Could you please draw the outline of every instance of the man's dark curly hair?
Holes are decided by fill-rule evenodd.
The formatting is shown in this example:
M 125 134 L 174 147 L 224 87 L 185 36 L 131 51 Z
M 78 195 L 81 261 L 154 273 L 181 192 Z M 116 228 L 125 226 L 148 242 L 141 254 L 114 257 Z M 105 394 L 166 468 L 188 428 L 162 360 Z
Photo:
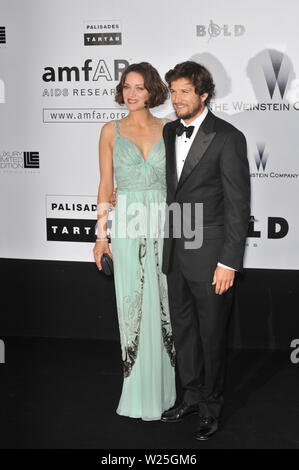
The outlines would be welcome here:
M 147 62 L 142 62 L 140 63 L 132 64 L 127 67 L 123 72 L 119 83 L 116 88 L 116 92 L 115 101 L 119 104 L 124 104 L 123 93 L 123 88 L 127 75 L 131 72 L 136 72 L 142 75 L 144 82 L 144 86 L 150 95 L 150 96 L 144 107 L 152 108 L 160 105 L 164 103 L 168 97 L 168 91 L 167 87 L 163 82 L 158 72 L 152 65 Z
M 215 87 L 212 76 L 208 70 L 203 66 L 195 62 L 191 61 L 185 61 L 185 62 L 178 64 L 172 69 L 167 72 L 165 76 L 165 79 L 168 84 L 169 88 L 171 88 L 171 83 L 176 80 L 180 78 L 187 78 L 191 81 L 195 88 L 195 92 L 200 96 L 204 93 L 208 93 L 208 96 L 205 102 L 208 107 L 211 100 L 215 93 Z

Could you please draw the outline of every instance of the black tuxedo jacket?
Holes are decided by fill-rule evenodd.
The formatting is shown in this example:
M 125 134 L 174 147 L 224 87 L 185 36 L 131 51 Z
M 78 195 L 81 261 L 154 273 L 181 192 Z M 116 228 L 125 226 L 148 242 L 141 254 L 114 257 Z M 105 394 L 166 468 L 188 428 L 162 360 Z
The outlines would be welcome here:
M 186 278 L 193 280 L 212 281 L 214 272 L 218 261 L 239 271 L 242 271 L 242 263 L 250 216 L 250 181 L 246 140 L 243 134 L 231 124 L 215 116 L 209 110 L 195 137 L 186 159 L 179 181 L 177 177 L 175 148 L 176 128 L 180 121 L 176 120 L 165 125 L 163 131 L 166 154 L 167 206 L 175 202 L 182 208 L 184 203 L 190 203 L 191 212 L 189 216 L 192 229 L 200 228 L 194 226 L 195 218 L 195 203 L 203 203 L 203 219 L 202 224 L 203 242 L 201 248 L 187 249 L 185 245 L 186 238 L 184 234 L 174 240 L 173 219 L 166 217 L 166 226 L 169 236 L 164 238 L 163 260 L 162 271 L 166 274 L 170 272 L 174 245 L 179 258 L 180 266 Z

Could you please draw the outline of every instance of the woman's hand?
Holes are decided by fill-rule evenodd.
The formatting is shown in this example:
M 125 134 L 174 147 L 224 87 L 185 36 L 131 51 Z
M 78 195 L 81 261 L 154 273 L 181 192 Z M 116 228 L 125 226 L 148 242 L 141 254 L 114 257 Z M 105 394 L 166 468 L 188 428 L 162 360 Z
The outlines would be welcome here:
M 108 241 L 97 241 L 95 244 L 93 251 L 95 261 L 97 266 L 99 270 L 102 270 L 101 259 L 103 253 L 107 253 L 113 260 L 113 256 L 111 250 L 110 250 Z

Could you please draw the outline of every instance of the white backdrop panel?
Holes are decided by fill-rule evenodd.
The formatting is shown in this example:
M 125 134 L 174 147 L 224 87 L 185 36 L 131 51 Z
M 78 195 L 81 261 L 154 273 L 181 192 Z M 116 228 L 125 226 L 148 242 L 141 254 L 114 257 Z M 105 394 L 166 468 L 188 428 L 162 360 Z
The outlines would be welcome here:
M 125 64 L 147 60 L 152 63 L 162 75 L 177 63 L 189 59 L 201 62 L 209 68 L 215 79 L 217 94 L 211 108 L 219 116 L 230 121 L 244 132 L 247 138 L 252 187 L 252 214 L 255 219 L 246 250 L 245 267 L 253 268 L 299 269 L 298 232 L 299 224 L 297 207 L 299 170 L 297 144 L 299 117 L 297 22 L 299 7 L 297 0 L 287 0 L 281 5 L 268 0 L 247 2 L 210 0 L 187 0 L 184 4 L 179 0 L 142 2 L 135 0 L 13 0 L 9 2 L 0 0 L 0 152 L 1 210 L 0 257 L 57 260 L 92 261 L 92 238 L 96 216 L 95 207 L 99 178 L 98 155 L 98 140 L 101 127 L 105 121 L 121 117 L 125 110 L 114 103 L 115 87 Z M 174 117 L 170 101 L 153 111 L 155 115 Z M 84 41 L 91 41 L 92 33 L 97 45 L 85 45 Z M 281 225 L 276 224 L 271 233 L 273 219 L 282 220 Z M 248 110 L 255 105 L 258 109 Z

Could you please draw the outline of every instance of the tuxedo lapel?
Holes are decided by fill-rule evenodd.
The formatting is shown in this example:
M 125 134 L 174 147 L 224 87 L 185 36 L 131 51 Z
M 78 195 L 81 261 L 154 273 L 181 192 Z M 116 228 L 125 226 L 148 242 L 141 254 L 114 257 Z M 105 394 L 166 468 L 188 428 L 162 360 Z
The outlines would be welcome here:
M 214 123 L 215 119 L 212 113 L 209 111 L 206 117 L 200 127 L 196 135 L 189 151 L 187 155 L 177 187 L 178 190 L 188 177 L 194 168 L 199 162 L 205 153 L 214 138 L 216 134 L 214 130 Z
M 172 184 L 175 192 L 178 184 L 178 183 L 176 163 L 176 150 L 175 146 L 176 134 L 176 128 L 180 121 L 176 120 L 171 123 L 171 126 L 169 126 L 169 130 L 168 137 L 166 144 L 168 149 L 168 160 L 169 176 L 169 180 Z

